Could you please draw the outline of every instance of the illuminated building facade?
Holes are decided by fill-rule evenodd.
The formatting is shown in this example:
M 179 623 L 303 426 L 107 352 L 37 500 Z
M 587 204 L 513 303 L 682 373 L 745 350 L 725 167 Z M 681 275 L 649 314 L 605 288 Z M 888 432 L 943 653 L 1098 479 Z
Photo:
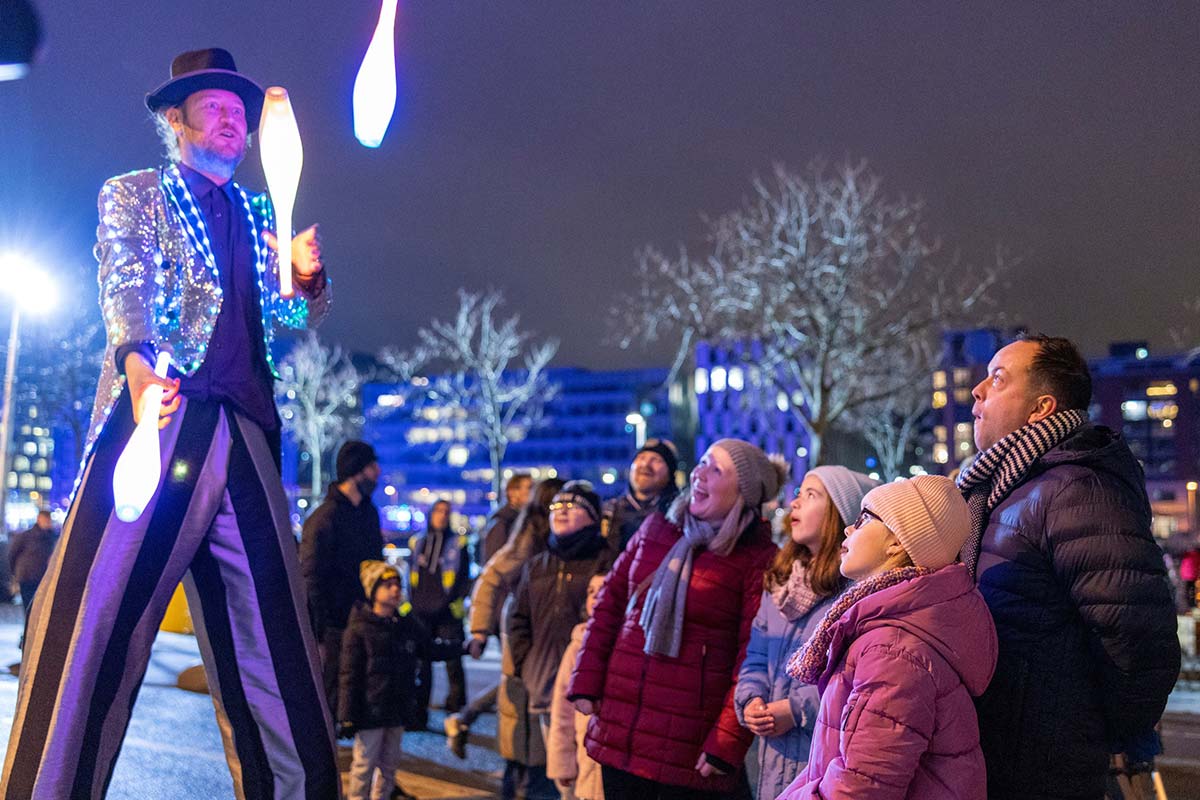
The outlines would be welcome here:
M 714 442 L 725 437 L 740 438 L 755 444 L 766 452 L 783 455 L 792 466 L 791 483 L 796 485 L 807 471 L 809 455 L 809 436 L 795 411 L 804 405 L 800 392 L 786 392 L 764 381 L 757 362 L 761 360 L 761 351 L 757 343 L 717 346 L 702 342 L 697 344 L 695 352 L 695 368 L 690 384 L 695 410 L 695 452 L 697 457 Z M 823 445 L 825 463 L 838 464 L 869 473 L 876 467 L 875 460 L 862 438 L 838 432 L 826 435 Z
M 503 468 L 506 476 L 515 471 L 527 471 L 535 478 L 589 479 L 603 496 L 616 495 L 625 485 L 628 466 L 640 437 L 671 437 L 671 409 L 665 369 L 598 371 L 558 367 L 547 371 L 549 380 L 561 387 L 557 396 L 547 404 L 544 424 L 508 446 Z M 363 438 L 375 447 L 382 467 L 381 490 L 376 499 L 384 515 L 384 528 L 395 535 L 424 528 L 424 513 L 436 499 L 443 498 L 454 504 L 457 527 L 476 529 L 490 510 L 492 473 L 486 448 L 466 442 L 463 421 L 471 409 L 426 406 L 415 419 L 402 409 L 395 383 L 367 383 L 361 391 L 365 418 Z

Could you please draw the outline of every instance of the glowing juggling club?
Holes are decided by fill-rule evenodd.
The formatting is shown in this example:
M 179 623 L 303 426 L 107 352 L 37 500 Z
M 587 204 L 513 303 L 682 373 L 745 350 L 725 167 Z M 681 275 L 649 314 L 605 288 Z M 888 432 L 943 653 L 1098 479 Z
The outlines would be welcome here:
M 352 98 L 355 135 L 362 145 L 373 148 L 380 147 L 395 109 L 397 92 L 394 32 L 398 0 L 383 0 L 379 21 L 356 77 Z
M 280 297 L 293 297 L 291 252 L 292 232 L 292 215 L 303 162 L 303 148 L 299 132 L 287 91 L 283 87 L 273 86 L 266 90 L 259 132 L 259 145 L 264 173 L 275 215 L 278 254 Z
M 156 384 L 146 388 L 143 393 L 139 421 L 117 462 L 113 474 L 114 507 L 117 518 L 124 522 L 133 522 L 140 518 L 158 486 L 162 473 L 159 436 L 160 407 L 163 395 L 163 387 Z M 171 359 L 169 351 L 164 350 L 158 353 L 154 372 L 161 378 L 165 378 Z

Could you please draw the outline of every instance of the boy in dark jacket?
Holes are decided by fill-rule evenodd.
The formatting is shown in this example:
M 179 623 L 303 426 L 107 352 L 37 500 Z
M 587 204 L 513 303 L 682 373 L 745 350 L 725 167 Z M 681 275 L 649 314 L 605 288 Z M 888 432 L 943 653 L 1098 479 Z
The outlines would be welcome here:
M 413 726 L 420 719 L 417 683 L 422 661 L 427 660 L 427 632 L 415 618 L 399 611 L 402 601 L 400 574 L 384 561 L 362 561 L 360 569 L 361 580 L 369 605 L 360 604 L 352 611 L 342 644 L 338 705 L 339 735 L 355 734 L 348 800 L 371 800 L 411 796 L 395 785 L 395 773 L 399 762 L 404 728 Z

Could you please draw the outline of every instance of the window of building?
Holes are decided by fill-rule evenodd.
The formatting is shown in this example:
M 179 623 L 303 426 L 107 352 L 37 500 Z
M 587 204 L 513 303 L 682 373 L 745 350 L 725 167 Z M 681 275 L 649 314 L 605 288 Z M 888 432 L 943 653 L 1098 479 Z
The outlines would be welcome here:
M 947 392 L 943 390 L 938 390 L 933 392 L 932 397 L 931 404 L 934 409 L 940 409 L 945 407 L 948 401 Z
M 957 368 L 953 371 L 955 387 L 966 387 L 970 388 L 972 383 L 972 377 L 971 370 L 967 368 Z
M 968 405 L 973 403 L 972 389 L 967 388 L 959 388 L 954 391 L 954 398 L 957 405 Z
M 1146 389 L 1146 397 L 1167 397 L 1177 395 L 1177 387 L 1172 381 L 1157 381 L 1151 383 Z
M 694 377 L 695 389 L 697 395 L 702 395 L 707 393 L 709 389 L 708 370 L 702 367 L 698 367 L 695 371 Z
M 933 389 L 942 389 L 946 388 L 947 380 L 946 372 L 940 370 L 934 372 L 932 378 L 932 385 Z
M 933 460 L 939 464 L 947 464 L 949 460 L 948 446 L 944 443 L 935 443 L 933 446 Z

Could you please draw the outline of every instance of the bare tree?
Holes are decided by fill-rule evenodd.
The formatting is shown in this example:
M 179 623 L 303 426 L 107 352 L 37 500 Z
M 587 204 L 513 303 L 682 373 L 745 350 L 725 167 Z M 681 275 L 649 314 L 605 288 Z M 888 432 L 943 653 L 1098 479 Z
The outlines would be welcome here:
M 363 378 L 339 346 L 328 347 L 321 343 L 315 332 L 308 332 L 279 364 L 280 379 L 276 383 L 276 396 L 284 430 L 291 434 L 310 459 L 311 469 L 310 494 L 314 497 L 320 496 L 323 486 L 323 464 L 336 443 L 352 435 L 361 423 L 361 417 L 357 416 L 358 392 Z
M 884 397 L 864 403 L 848 413 L 842 427 L 857 430 L 875 452 L 883 480 L 890 481 L 902 476 L 901 469 L 909 450 L 915 443 L 922 423 L 931 412 L 931 376 L 938 366 L 938 353 L 924 338 L 913 341 L 909 360 L 897 366 L 897 370 L 908 378 L 893 392 Z
M 432 408 L 454 420 L 468 442 L 487 449 L 492 473 L 493 497 L 502 497 L 502 465 L 509 443 L 521 440 L 542 422 L 546 403 L 556 395 L 559 388 L 548 379 L 545 370 L 559 347 L 555 339 L 533 344 L 530 333 L 519 329 L 519 316 L 500 318 L 497 308 L 504 303 L 502 292 L 473 293 L 459 290 L 459 308 L 452 322 L 434 321 L 418 331 L 419 345 L 408 354 L 390 348 L 380 353 L 380 360 L 392 369 L 415 402 L 408 405 L 413 413 Z M 419 374 L 427 370 L 432 374 L 426 377 Z
M 788 400 L 789 408 L 809 434 L 809 463 L 820 464 L 823 437 L 856 410 L 886 399 L 912 383 L 911 355 L 915 344 L 932 347 L 946 327 L 981 322 L 1004 262 L 1002 254 L 985 269 L 966 269 L 955 256 L 943 256 L 938 241 L 927 233 L 922 202 L 885 195 L 880 178 L 869 171 L 864 161 L 831 167 L 818 160 L 799 175 L 777 165 L 771 180 L 755 179 L 751 196 L 738 208 L 708 222 L 708 254 L 699 260 L 682 251 L 674 260 L 649 249 L 639 254 L 638 281 L 615 309 L 623 346 L 668 335 L 679 338 L 675 370 L 686 361 L 694 340 L 759 343 L 762 354 L 757 366 Z

